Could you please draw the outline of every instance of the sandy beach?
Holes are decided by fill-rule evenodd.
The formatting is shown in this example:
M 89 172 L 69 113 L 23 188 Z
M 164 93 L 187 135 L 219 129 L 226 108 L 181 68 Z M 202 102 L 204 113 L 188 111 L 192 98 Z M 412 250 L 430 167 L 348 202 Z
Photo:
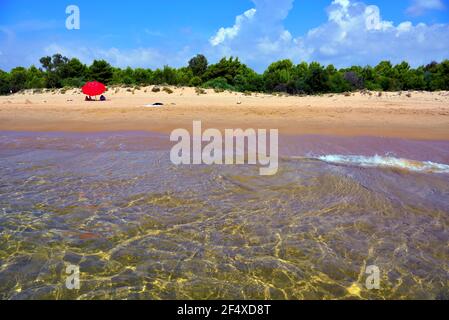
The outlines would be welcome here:
M 84 96 L 79 90 L 57 91 L 36 94 L 31 91 L 0 97 L 0 131 L 57 131 L 80 132 L 119 131 L 149 131 L 167 133 L 176 128 L 191 128 L 192 120 L 201 120 L 206 127 L 225 128 L 278 128 L 281 134 L 290 135 L 312 134 L 354 136 L 369 136 L 432 140 L 449 140 L 449 92 L 388 92 L 380 94 L 375 92 L 344 94 L 328 94 L 320 96 L 284 96 L 253 93 L 249 96 L 238 93 L 225 92 L 217 93 L 212 90 L 206 90 L 204 94 L 197 95 L 194 88 L 170 88 L 174 91 L 171 95 L 163 91 L 154 93 L 151 86 L 138 89 L 120 88 L 110 88 L 107 94 L 108 102 L 84 102 Z M 165 104 L 158 107 L 145 106 L 158 102 Z

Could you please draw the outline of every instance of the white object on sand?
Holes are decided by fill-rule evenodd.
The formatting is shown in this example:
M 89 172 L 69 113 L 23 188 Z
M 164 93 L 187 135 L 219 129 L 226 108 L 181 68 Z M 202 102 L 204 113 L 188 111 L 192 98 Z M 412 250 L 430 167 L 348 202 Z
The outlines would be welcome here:
M 152 104 L 147 104 L 143 106 L 145 107 L 149 107 L 153 108 L 165 106 L 164 105 L 163 103 L 154 103 Z

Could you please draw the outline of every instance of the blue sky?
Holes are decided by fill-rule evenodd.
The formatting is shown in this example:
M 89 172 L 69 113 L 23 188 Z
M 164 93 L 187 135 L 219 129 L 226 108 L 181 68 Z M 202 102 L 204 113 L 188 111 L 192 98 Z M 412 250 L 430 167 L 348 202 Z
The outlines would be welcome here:
M 78 57 L 88 65 L 94 59 L 106 59 L 114 65 L 122 67 L 128 66 L 154 68 L 167 64 L 179 67 L 185 65 L 189 58 L 198 53 L 204 53 L 212 63 L 222 56 L 234 55 L 258 71 L 262 71 L 269 63 L 282 58 L 291 58 L 294 62 L 307 61 L 319 61 L 326 64 L 332 63 L 340 67 L 355 64 L 375 64 L 384 59 L 395 61 L 407 60 L 416 65 L 449 58 L 449 0 L 366 0 L 362 1 L 342 0 L 238 0 L 216 1 L 205 0 L 137 1 L 74 0 L 70 2 L 58 0 L 37 1 L 21 0 L 0 0 L 0 69 L 7 70 L 19 65 L 38 65 L 39 57 L 59 52 L 70 57 Z M 80 8 L 81 30 L 66 30 L 66 7 L 73 4 Z

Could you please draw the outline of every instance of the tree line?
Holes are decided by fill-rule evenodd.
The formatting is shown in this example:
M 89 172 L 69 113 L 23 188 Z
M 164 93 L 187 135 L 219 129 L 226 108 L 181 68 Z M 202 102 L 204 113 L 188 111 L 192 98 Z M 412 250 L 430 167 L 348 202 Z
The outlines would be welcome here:
M 198 55 L 191 59 L 186 67 L 174 68 L 167 66 L 155 70 L 140 68 L 133 69 L 129 67 L 124 69 L 113 67 L 105 60 L 96 60 L 88 67 L 78 59 L 65 57 L 60 54 L 40 58 L 40 67 L 31 66 L 30 68 L 17 67 L 8 72 L 0 70 L 0 94 L 15 93 L 25 89 L 80 87 L 87 81 L 96 80 L 109 85 L 165 85 L 198 87 L 245 92 L 280 92 L 292 94 L 340 93 L 365 89 L 376 91 L 422 90 L 428 91 L 449 90 L 449 59 L 414 68 L 406 62 L 394 65 L 389 61 L 383 61 L 375 66 L 356 66 L 338 69 L 332 65 L 324 66 L 317 62 L 295 64 L 290 60 L 283 60 L 272 63 L 262 74 L 256 72 L 236 58 L 223 58 L 215 64 L 209 64 L 205 55 Z

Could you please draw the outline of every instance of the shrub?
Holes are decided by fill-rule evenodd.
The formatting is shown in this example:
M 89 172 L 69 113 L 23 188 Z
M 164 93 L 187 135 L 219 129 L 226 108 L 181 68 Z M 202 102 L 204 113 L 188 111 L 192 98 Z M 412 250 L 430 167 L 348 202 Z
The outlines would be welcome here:
M 200 54 L 190 60 L 189 63 L 189 67 L 192 71 L 192 73 L 196 76 L 200 76 L 204 74 L 207 69 L 208 65 L 208 63 L 207 58 L 203 55 Z
M 213 79 L 206 82 L 204 85 L 205 88 L 221 89 L 225 90 L 229 90 L 233 91 L 235 89 L 233 86 L 229 85 L 228 81 L 224 78 L 223 77 L 219 77 L 214 79 Z
M 174 91 L 168 87 L 164 87 L 162 90 L 168 94 L 172 94 Z
M 156 86 L 152 88 L 152 92 L 156 93 L 161 91 L 162 90 L 158 87 Z
M 287 85 L 282 83 L 283 84 L 279 84 L 274 87 L 274 92 L 280 93 L 281 92 L 287 92 L 288 88 Z
M 204 89 L 200 88 L 196 87 L 198 88 L 195 88 L 195 90 L 196 94 L 200 95 L 203 94 L 207 94 L 207 93 Z
M 61 84 L 65 87 L 72 87 L 77 88 L 82 87 L 85 83 L 85 79 L 81 77 L 77 78 L 69 78 L 62 80 Z
M 364 82 L 363 78 L 360 78 L 355 72 L 351 71 L 350 72 L 346 72 L 344 75 L 344 79 L 354 88 L 358 89 L 362 89 L 364 86 Z
M 191 79 L 189 84 L 193 87 L 197 87 L 201 85 L 202 83 L 202 81 L 200 77 L 196 76 Z

